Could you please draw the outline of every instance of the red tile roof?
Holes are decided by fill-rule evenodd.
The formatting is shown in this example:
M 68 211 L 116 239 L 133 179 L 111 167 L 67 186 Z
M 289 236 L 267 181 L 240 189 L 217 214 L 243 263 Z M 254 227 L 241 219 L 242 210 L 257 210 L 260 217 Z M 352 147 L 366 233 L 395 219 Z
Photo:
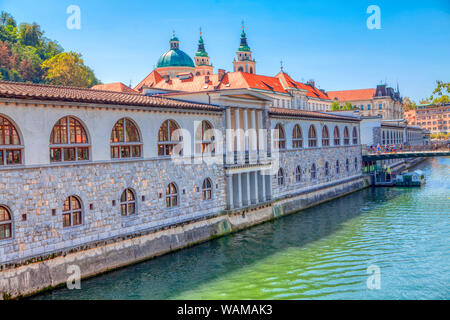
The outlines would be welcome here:
M 333 100 L 337 99 L 339 101 L 348 101 L 365 100 L 369 100 L 373 98 L 377 89 L 360 89 L 354 90 L 332 91 L 328 91 L 327 93 L 329 97 Z
M 254 74 L 242 72 L 231 72 L 227 74 L 228 78 L 224 78 L 220 87 L 221 88 L 231 88 L 235 89 L 240 88 L 249 88 L 270 91 L 278 93 L 288 93 L 284 88 L 278 78 L 274 77 Z M 229 84 L 229 86 L 226 85 Z
M 172 78 L 168 81 L 164 80 L 155 69 L 151 74 L 144 79 L 139 85 L 135 87 L 135 90 L 141 90 L 144 86 L 173 91 L 196 92 L 230 89 L 254 89 L 267 91 L 275 93 L 281 93 L 288 94 L 288 89 L 293 88 L 302 89 L 307 91 L 306 95 L 312 98 L 316 98 L 326 100 L 330 100 L 327 94 L 308 84 L 294 81 L 288 74 L 281 72 L 274 77 L 248 73 L 244 72 L 227 72 L 220 82 L 217 74 L 209 75 L 209 80 L 207 83 L 204 75 L 198 76 L 192 76 L 188 79 Z
M 360 121 L 360 119 L 356 117 L 348 116 L 343 116 L 329 113 L 313 111 L 303 110 L 280 108 L 271 107 L 269 110 L 269 114 L 273 115 L 286 116 L 290 116 L 307 118 L 330 119 L 352 121 Z
M 198 103 L 179 101 L 171 99 L 159 97 L 152 97 L 136 93 L 129 93 L 98 90 L 83 88 L 56 86 L 0 81 L 0 97 L 5 98 L 27 99 L 28 100 L 63 101 L 85 103 L 91 103 L 117 105 L 173 108 L 182 109 L 192 109 L 216 111 L 220 111 L 224 109 L 218 106 Z
M 112 83 L 95 85 L 90 89 L 98 90 L 102 90 L 120 92 L 135 93 L 139 93 L 124 84 L 120 82 L 116 82 L 118 83 Z
M 135 87 L 134 90 L 139 91 L 141 90 L 143 86 L 152 87 L 156 85 L 158 83 L 163 80 L 163 77 L 155 70 L 153 70 L 150 74 Z

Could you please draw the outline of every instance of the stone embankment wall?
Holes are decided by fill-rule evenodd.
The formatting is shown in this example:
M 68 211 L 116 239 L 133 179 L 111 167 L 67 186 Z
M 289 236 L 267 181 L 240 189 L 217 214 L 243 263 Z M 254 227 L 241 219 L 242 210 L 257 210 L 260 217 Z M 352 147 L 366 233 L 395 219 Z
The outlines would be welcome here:
M 65 252 L 39 257 L 21 265 L 14 265 L 0 271 L 0 299 L 12 298 L 30 295 L 60 285 L 64 285 L 71 274 L 67 272 L 70 266 L 74 265 L 79 266 L 82 278 L 91 277 L 121 267 L 142 261 L 176 250 L 202 242 L 298 211 L 367 187 L 369 183 L 365 177 L 356 176 L 335 183 L 316 187 L 288 197 L 276 199 L 272 202 L 241 210 L 230 212 L 225 212 L 209 217 L 202 217 L 188 221 L 176 223 L 171 226 L 126 237 L 120 237 L 83 246 Z

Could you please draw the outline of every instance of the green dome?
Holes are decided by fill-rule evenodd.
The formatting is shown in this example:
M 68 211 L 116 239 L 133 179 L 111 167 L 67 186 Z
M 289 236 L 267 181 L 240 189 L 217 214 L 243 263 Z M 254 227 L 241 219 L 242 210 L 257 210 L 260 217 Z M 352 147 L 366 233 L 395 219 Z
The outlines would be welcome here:
M 178 49 L 172 49 L 162 55 L 158 61 L 157 66 L 157 68 L 170 67 L 188 67 L 195 68 L 195 66 L 193 60 L 184 52 Z

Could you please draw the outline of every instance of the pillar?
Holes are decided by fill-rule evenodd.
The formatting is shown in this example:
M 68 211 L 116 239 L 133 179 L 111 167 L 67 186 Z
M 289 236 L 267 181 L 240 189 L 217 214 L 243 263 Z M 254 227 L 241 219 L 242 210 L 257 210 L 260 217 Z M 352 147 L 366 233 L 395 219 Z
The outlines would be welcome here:
M 234 194 L 233 191 L 233 187 L 232 174 L 228 174 L 226 175 L 227 185 L 227 193 L 228 191 L 227 197 L 227 201 L 228 209 L 230 210 L 234 208 L 234 203 L 233 198 Z
M 261 169 L 260 173 L 261 179 L 262 197 L 261 201 L 264 202 L 267 200 L 266 187 L 266 176 L 265 176 L 263 171 Z
M 265 139 L 264 128 L 262 118 L 262 111 L 258 111 L 257 113 L 258 133 L 258 147 L 259 159 L 264 159 L 267 157 L 267 153 L 265 147 Z
M 239 164 L 241 161 L 241 138 L 240 119 L 240 115 L 239 108 L 235 108 L 235 126 L 236 146 L 236 150 L 238 162 Z
M 226 111 L 226 159 L 227 163 L 233 163 L 234 161 L 233 146 L 233 134 L 232 129 L 231 112 L 231 108 L 227 106 Z
M 242 182 L 241 173 L 238 173 L 237 176 L 237 201 L 236 206 L 237 208 L 241 208 L 242 206 Z
M 251 143 L 250 150 L 250 163 L 254 163 L 257 157 L 257 145 L 256 126 L 256 121 L 255 110 L 251 110 L 250 112 L 251 116 L 250 133 L 250 145 Z
M 259 179 L 258 175 L 258 171 L 254 171 L 253 174 L 253 186 L 254 186 L 253 190 L 252 199 L 252 203 L 256 204 L 259 202 L 259 198 L 258 194 L 259 192 L 258 179 Z

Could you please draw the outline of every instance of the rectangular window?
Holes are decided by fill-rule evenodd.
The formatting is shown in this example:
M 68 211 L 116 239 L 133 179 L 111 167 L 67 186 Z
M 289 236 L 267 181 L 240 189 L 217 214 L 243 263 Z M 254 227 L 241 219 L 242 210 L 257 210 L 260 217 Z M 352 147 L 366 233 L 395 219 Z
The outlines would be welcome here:
M 51 148 L 50 151 L 50 161 L 53 162 L 58 162 L 62 161 L 62 157 L 61 148 Z
M 121 147 L 121 157 L 124 158 L 129 158 L 130 156 L 130 147 L 128 146 L 123 146 L 125 147 Z
M 89 158 L 88 148 L 86 147 L 80 147 L 78 148 L 77 149 L 77 160 L 81 161 L 86 160 L 90 159 Z
M 139 146 L 132 146 L 132 157 L 136 158 L 141 157 L 141 147 Z
M 21 154 L 20 150 L 6 150 L 6 164 L 9 165 L 16 165 L 21 163 Z
M 119 158 L 120 158 L 120 151 L 119 153 L 120 148 L 117 146 L 113 146 L 112 148 L 111 146 L 111 150 L 112 158 L 116 159 Z
M 0 239 L 6 239 L 11 238 L 11 224 L 3 224 L 5 225 L 0 225 Z
M 76 225 L 81 225 L 82 223 L 81 217 L 81 213 L 79 210 L 78 212 L 74 212 L 72 213 L 73 215 L 73 223 L 74 227 Z
M 67 161 L 75 161 L 75 148 L 65 148 L 64 151 L 64 160 Z
M 71 225 L 71 218 L 70 213 L 66 213 L 68 214 L 63 214 L 63 227 L 70 227 Z

